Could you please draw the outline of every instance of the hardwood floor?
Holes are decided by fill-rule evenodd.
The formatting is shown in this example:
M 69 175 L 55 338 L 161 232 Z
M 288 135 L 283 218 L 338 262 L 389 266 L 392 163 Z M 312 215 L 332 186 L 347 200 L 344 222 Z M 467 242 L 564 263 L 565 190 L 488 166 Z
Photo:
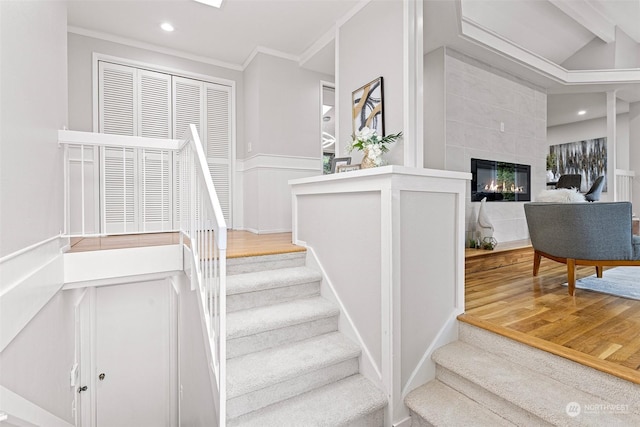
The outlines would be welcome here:
M 305 251 L 304 247 L 292 244 L 291 233 L 257 234 L 244 231 L 232 231 L 228 232 L 227 258 L 233 258 Z M 141 234 L 123 235 L 88 238 L 72 238 L 70 252 L 77 252 L 150 246 L 169 245 L 179 243 L 179 233 L 154 233 L 150 234 Z
M 542 260 L 539 277 L 532 277 L 532 265 L 533 249 L 515 249 L 519 261 L 495 268 L 490 266 L 503 264 L 499 261 L 494 263 L 488 262 L 486 270 L 466 269 L 466 312 L 459 319 L 564 357 L 640 384 L 640 301 L 577 289 L 574 298 L 568 295 L 566 285 L 566 266 L 546 259 Z M 581 267 L 576 269 L 578 278 L 595 274 L 595 267 Z M 497 257 L 510 257 L 507 252 Z

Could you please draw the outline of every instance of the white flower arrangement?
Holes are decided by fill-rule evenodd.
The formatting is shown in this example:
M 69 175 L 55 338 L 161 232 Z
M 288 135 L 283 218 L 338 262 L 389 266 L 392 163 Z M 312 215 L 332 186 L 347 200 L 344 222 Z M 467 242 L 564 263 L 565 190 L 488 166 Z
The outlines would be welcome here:
M 359 151 L 363 151 L 366 159 L 367 159 L 376 166 L 380 166 L 382 163 L 381 155 L 389 150 L 386 144 L 392 143 L 402 136 L 402 132 L 381 137 L 377 134 L 376 130 L 365 127 L 353 135 L 351 144 L 347 145 L 347 152 L 350 153 L 355 149 Z

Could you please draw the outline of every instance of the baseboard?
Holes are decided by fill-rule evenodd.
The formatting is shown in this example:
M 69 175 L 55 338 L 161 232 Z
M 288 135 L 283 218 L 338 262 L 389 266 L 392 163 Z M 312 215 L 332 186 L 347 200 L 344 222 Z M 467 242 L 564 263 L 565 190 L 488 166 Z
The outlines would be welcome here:
M 361 374 L 370 380 L 379 388 L 384 391 L 385 388 L 382 382 L 382 376 L 380 368 L 375 362 L 371 352 L 364 342 L 347 309 L 338 295 L 329 277 L 318 258 L 313 248 L 307 245 L 307 266 L 318 269 L 321 273 L 323 278 L 321 284 L 321 295 L 334 302 L 339 306 L 341 313 L 339 319 L 339 330 L 359 345 L 362 350 L 362 354 L 360 360 L 360 370 Z
M 245 231 L 260 235 L 261 234 L 269 234 L 284 233 L 288 233 L 292 232 L 292 228 L 272 229 L 267 229 L 265 230 L 257 229 L 249 227 L 240 227 L 242 228 L 237 228 L 234 230 L 241 231 Z
M 0 261 L 0 276 L 3 280 L 0 284 L 0 304 L 3 308 L 0 312 L 0 353 L 4 350 L 9 344 L 63 286 L 64 269 L 62 249 L 67 243 L 66 239 L 60 236 L 54 236 L 39 243 L 4 257 Z
M 2 407 L 0 411 L 1 418 L 3 413 L 6 417 L 6 422 L 10 425 L 25 427 L 37 426 L 58 427 L 74 427 L 72 424 L 58 417 L 30 401 L 14 393 L 10 390 L 0 385 L 0 402 L 2 402 Z

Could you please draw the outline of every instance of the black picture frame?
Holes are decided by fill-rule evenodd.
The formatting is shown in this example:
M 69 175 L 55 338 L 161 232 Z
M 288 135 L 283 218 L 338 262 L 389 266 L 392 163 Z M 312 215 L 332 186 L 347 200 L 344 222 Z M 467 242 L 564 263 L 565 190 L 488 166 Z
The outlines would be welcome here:
M 384 117 L 384 100 L 383 77 L 381 76 L 352 92 L 352 128 L 354 134 L 366 126 L 375 131 L 380 136 L 385 136 Z

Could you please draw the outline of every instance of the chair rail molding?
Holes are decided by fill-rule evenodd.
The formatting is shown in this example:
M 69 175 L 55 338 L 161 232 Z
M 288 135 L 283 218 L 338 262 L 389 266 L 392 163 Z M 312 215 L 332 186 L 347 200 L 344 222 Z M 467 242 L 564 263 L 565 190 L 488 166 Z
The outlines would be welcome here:
M 61 236 L 57 235 L 8 255 L 0 259 L 0 304 L 1 308 L 0 313 L 0 352 L 2 352 L 17 335 L 63 286 L 63 253 L 69 245 L 69 239 Z

